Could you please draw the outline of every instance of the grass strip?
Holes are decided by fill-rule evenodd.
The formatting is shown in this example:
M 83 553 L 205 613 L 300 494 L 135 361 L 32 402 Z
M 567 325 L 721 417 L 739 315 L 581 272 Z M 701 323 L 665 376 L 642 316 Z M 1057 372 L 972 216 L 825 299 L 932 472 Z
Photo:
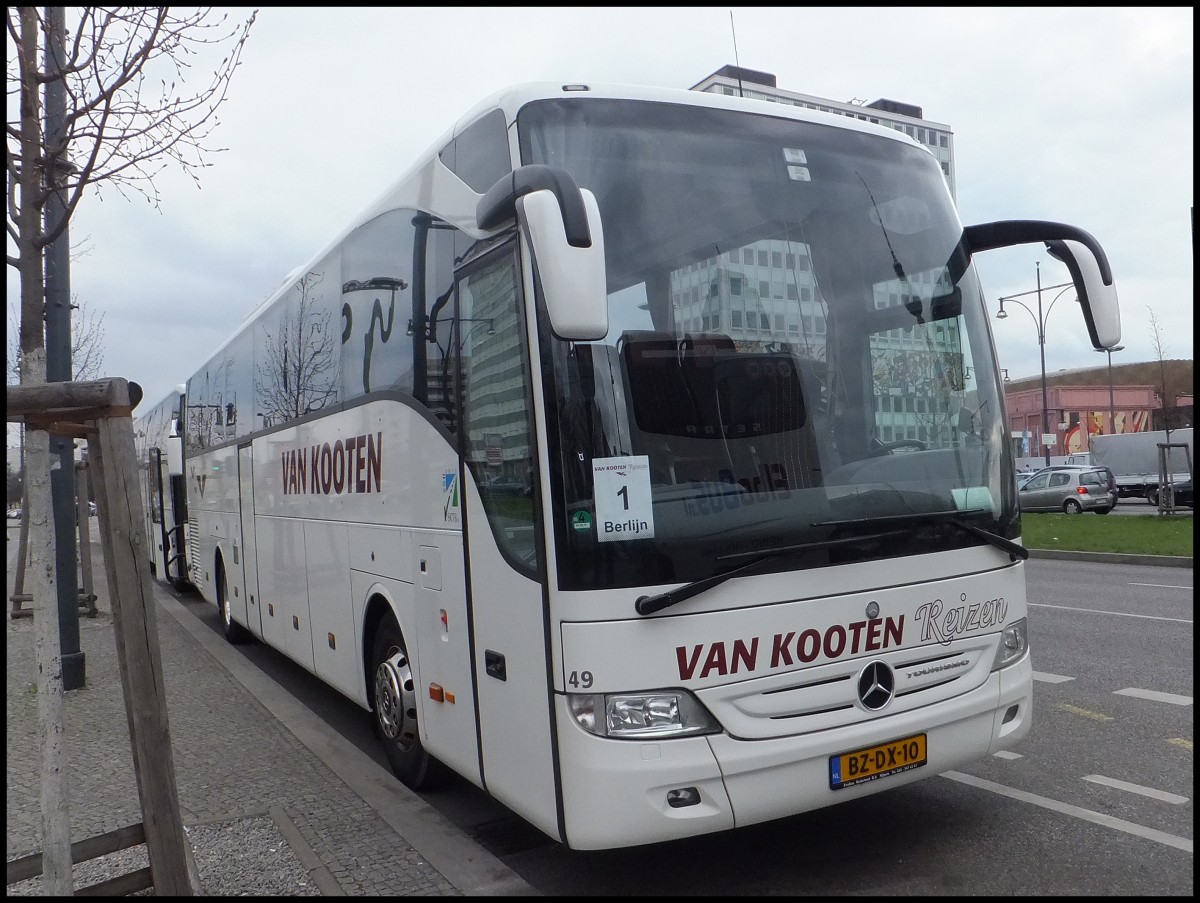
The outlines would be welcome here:
M 1021 515 L 1023 544 L 1029 549 L 1063 550 L 1123 554 L 1136 554 L 1193 557 L 1193 517 L 1185 515 L 1160 515 L 1156 514 L 1119 516 L 1085 513 L 1077 515 L 1040 513 Z

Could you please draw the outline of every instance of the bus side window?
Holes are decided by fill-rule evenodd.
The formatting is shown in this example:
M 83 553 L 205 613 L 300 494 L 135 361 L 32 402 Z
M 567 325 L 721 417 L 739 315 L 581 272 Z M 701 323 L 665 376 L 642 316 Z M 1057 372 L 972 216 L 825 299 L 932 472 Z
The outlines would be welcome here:
M 463 433 L 460 440 L 467 466 L 474 475 L 495 541 L 512 566 L 533 576 L 537 564 L 533 446 L 529 379 L 514 248 L 511 244 L 502 253 L 487 256 L 458 276 L 458 307 L 450 344 L 460 376 L 460 405 Z

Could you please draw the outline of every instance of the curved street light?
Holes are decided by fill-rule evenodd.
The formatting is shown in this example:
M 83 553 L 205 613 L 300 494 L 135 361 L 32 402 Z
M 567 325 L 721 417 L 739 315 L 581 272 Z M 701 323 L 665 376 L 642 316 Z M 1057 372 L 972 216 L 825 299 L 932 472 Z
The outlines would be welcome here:
M 1050 464 L 1049 446 L 1045 445 L 1045 437 L 1049 432 L 1048 417 L 1048 404 L 1045 357 L 1045 324 L 1056 301 L 1068 290 L 1074 287 L 1074 283 L 1065 283 L 1043 288 L 1040 279 L 1040 260 L 1036 263 L 1037 271 L 1037 289 L 1000 298 L 997 319 L 1005 319 L 1009 316 L 1004 306 L 1007 301 L 1018 305 L 1026 310 L 1034 320 L 1038 334 L 1041 368 L 1042 422 L 1041 441 L 1043 445 L 1046 467 Z M 1061 289 L 1043 313 L 1042 296 L 1043 290 L 1047 291 Z M 1037 293 L 1037 313 L 1024 303 L 1016 299 L 1023 296 Z

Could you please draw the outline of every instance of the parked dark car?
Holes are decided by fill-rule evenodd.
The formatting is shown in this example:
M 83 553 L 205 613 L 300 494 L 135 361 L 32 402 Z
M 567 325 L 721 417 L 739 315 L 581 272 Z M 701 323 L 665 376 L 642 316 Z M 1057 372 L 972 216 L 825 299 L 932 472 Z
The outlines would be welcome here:
M 1037 473 L 1018 491 L 1018 499 L 1022 512 L 1060 512 L 1075 514 L 1090 511 L 1100 514 L 1106 514 L 1114 508 L 1117 502 L 1116 483 L 1109 478 L 1111 473 L 1107 468 L 1058 465 L 1045 468 Z
M 1194 509 L 1193 482 L 1190 478 L 1186 482 L 1178 484 L 1174 487 L 1174 498 L 1176 506 L 1182 506 Z
M 1173 485 L 1173 496 L 1175 507 L 1194 508 L 1193 481 L 1190 479 Z M 1159 491 L 1157 486 L 1147 491 L 1146 498 L 1151 505 L 1158 506 L 1159 502 Z

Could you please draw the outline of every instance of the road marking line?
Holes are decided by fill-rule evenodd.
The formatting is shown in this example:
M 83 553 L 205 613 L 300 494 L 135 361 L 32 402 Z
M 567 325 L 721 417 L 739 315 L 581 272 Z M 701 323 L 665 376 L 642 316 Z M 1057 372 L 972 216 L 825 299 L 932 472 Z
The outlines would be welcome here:
M 1188 797 L 1162 791 L 1098 775 L 1086 775 L 1082 780 L 1140 795 L 1153 799 L 1173 804 L 1180 804 L 1188 802 Z
M 1114 692 L 1114 695 L 1121 695 L 1183 706 L 1190 706 L 1193 702 L 1193 697 L 1135 688 L 1126 688 Z
M 1021 754 L 1007 750 L 1002 750 L 992 754 L 998 758 L 1012 760 L 1022 758 L 1022 754 Z
M 1193 853 L 1193 840 L 1185 838 L 1154 829 L 1145 827 L 1101 813 L 1053 800 L 955 771 L 947 771 L 940 776 L 981 789 L 1103 826 L 1179 849 L 1189 853 Z
M 1195 587 L 1183 585 L 1165 585 L 1161 584 L 1139 583 L 1134 582 L 1129 584 L 1131 586 L 1137 586 L 1155 588 L 1167 588 L 1189 590 L 1193 589 Z
M 1168 744 L 1180 747 L 1189 751 L 1193 751 L 1193 741 L 1183 738 L 1171 738 L 1166 741 Z
M 1174 622 L 1188 624 L 1194 624 L 1193 619 L 1188 619 L 1154 616 L 1132 613 L 1088 609 L 1071 606 L 1056 605 L 1043 603 L 1028 603 L 1028 608 L 1050 608 L 1089 614 L 1099 614 L 1150 620 Z
M 1075 714 L 1099 722 L 1108 722 L 1114 720 L 1113 717 L 1064 703 L 1055 704 L 1055 708 L 1070 714 Z
M 1074 680 L 1073 677 L 1051 674 L 1052 673 L 1034 671 L 1032 675 L 1034 680 L 1055 684 Z

